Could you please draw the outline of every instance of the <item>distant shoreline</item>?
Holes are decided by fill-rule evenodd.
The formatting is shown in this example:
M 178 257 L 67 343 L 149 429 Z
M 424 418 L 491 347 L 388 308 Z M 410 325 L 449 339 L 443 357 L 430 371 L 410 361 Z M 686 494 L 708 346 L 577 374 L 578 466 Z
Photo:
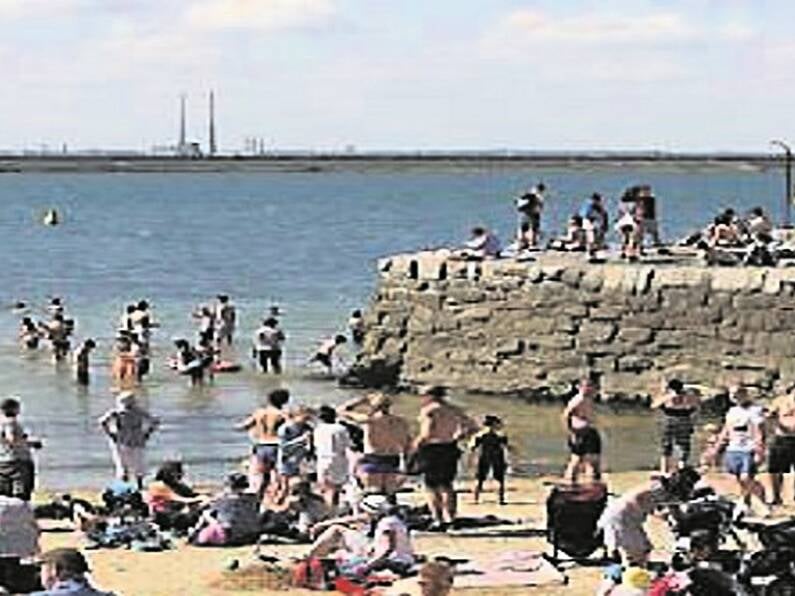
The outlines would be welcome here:
M 760 172 L 783 165 L 783 157 L 766 154 L 675 154 L 650 152 L 628 153 L 541 153 L 535 154 L 485 153 L 303 154 L 271 154 L 263 156 L 223 156 L 191 158 L 129 154 L 95 155 L 0 155 L 0 174 L 27 173 L 221 173 L 232 172 L 317 173 L 341 171 L 388 171 L 499 168 L 553 167 L 594 168 L 638 167 L 689 169 L 711 169 Z

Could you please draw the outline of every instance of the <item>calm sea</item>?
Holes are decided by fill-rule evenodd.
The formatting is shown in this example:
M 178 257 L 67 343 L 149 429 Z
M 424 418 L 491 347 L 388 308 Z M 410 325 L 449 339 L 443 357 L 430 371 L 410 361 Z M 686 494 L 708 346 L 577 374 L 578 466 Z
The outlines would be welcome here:
M 664 234 L 672 238 L 699 227 L 719 208 L 729 206 L 745 209 L 760 204 L 777 216 L 782 184 L 779 172 L 616 168 L 530 169 L 492 167 L 470 169 L 359 173 L 101 174 L 17 174 L 0 177 L 0 304 L 0 394 L 22 397 L 24 423 L 47 442 L 38 459 L 43 487 L 101 486 L 112 473 L 107 447 L 95 419 L 113 403 L 108 380 L 109 352 L 118 318 L 126 303 L 147 297 L 162 327 L 154 335 L 154 371 L 141 393 L 165 424 L 151 446 L 150 462 L 172 455 L 181 455 L 196 478 L 212 481 L 246 453 L 247 438 L 231 428 L 278 383 L 288 387 L 299 401 L 314 404 L 340 401 L 351 394 L 317 378 L 304 364 L 318 338 L 343 330 L 350 310 L 364 305 L 375 282 L 374 260 L 390 253 L 461 242 L 471 225 L 483 223 L 506 237 L 515 224 L 511 195 L 542 178 L 550 189 L 544 225 L 549 232 L 561 228 L 566 217 L 591 191 L 600 191 L 612 201 L 626 185 L 643 182 L 652 184 L 660 198 Z M 230 294 L 238 307 L 241 324 L 238 345 L 245 372 L 217 377 L 215 385 L 195 391 L 163 365 L 175 336 L 193 337 L 192 309 L 222 291 Z M 93 383 L 88 391 L 77 390 L 68 368 L 56 371 L 46 355 L 20 355 L 15 339 L 18 316 L 9 309 L 14 300 L 24 300 L 42 307 L 50 295 L 61 295 L 77 322 L 76 338 L 98 338 Z M 516 404 L 493 398 L 459 397 L 475 412 L 511 410 L 508 429 L 521 449 L 520 468 L 528 472 L 561 468 L 566 458 L 554 408 Z M 274 302 L 284 310 L 282 322 L 287 334 L 287 373 L 279 380 L 256 375 L 248 360 L 250 336 L 262 312 Z M 647 437 L 655 422 L 649 415 L 635 413 L 609 417 L 608 460 L 613 469 L 651 465 L 656 457 Z M 38 225 L 37 219 L 48 206 L 61 210 L 66 223 L 54 229 Z M 413 418 L 417 410 L 410 395 L 399 406 Z

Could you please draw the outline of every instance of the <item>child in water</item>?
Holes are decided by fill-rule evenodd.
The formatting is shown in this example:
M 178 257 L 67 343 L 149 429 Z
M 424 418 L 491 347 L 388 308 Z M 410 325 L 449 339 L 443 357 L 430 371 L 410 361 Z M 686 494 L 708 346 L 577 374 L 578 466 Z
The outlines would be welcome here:
M 483 485 L 490 473 L 498 484 L 499 504 L 505 505 L 505 477 L 507 469 L 506 451 L 509 450 L 508 439 L 502 431 L 503 424 L 499 417 L 492 415 L 486 415 L 483 422 L 483 429 L 472 438 L 472 450 L 478 453 L 477 473 L 476 478 L 477 482 L 474 492 L 474 502 L 478 504 Z
M 74 364 L 77 384 L 84 386 L 88 386 L 90 381 L 89 368 L 89 364 L 90 352 L 97 346 L 93 339 L 86 339 L 74 354 Z
M 327 339 L 321 342 L 315 354 L 310 360 L 310 362 L 317 362 L 324 366 L 328 375 L 331 376 L 333 373 L 333 356 L 336 349 L 347 342 L 347 338 L 343 335 L 337 335 L 333 338 Z

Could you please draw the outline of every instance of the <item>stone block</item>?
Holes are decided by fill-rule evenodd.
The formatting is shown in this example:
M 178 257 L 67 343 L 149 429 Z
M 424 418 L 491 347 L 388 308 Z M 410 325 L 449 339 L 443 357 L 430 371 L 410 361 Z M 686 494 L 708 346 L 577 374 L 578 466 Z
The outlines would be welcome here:
M 598 322 L 591 320 L 583 322 L 580 327 L 579 332 L 577 336 L 578 342 L 582 342 L 586 344 L 601 343 L 606 343 L 612 341 L 617 332 L 617 326 L 609 322 Z
M 584 274 L 583 270 L 578 268 L 568 267 L 562 271 L 560 277 L 560 281 L 569 286 L 574 288 L 578 288 L 581 280 Z
M 670 312 L 684 312 L 694 308 L 699 308 L 707 304 L 707 292 L 702 285 L 691 288 L 669 288 L 661 292 L 661 298 L 662 310 Z
M 502 339 L 498 340 L 494 348 L 494 352 L 498 358 L 507 358 L 513 356 L 517 356 L 523 353 L 526 345 L 524 340 L 516 338 L 510 338 L 508 339 Z
M 781 269 L 769 269 L 766 274 L 762 290 L 765 294 L 773 295 L 777 295 L 783 292 L 786 286 L 795 284 L 795 270 L 792 268 L 785 268 Z
M 734 267 L 728 268 L 717 268 L 711 269 L 710 282 L 710 286 L 713 291 L 738 292 L 757 292 L 762 290 L 764 284 L 765 274 L 765 269 Z
M 632 345 L 646 344 L 652 342 L 654 335 L 653 329 L 638 327 L 620 327 L 616 336 L 616 340 L 620 342 Z
M 592 308 L 589 313 L 589 319 L 592 321 L 618 321 L 625 315 L 625 308 L 618 306 L 612 306 L 600 305 L 600 306 Z
M 618 358 L 616 365 L 618 372 L 642 372 L 650 369 L 653 367 L 653 363 L 652 359 L 631 355 L 626 355 Z
M 733 307 L 739 310 L 760 310 L 773 308 L 777 301 L 775 295 L 764 293 L 755 293 L 751 294 L 738 294 L 733 296 Z
M 490 320 L 492 313 L 491 308 L 483 306 L 472 306 L 464 309 L 456 316 L 461 325 L 464 326 L 483 323 Z
M 579 284 L 580 288 L 589 292 L 594 293 L 600 292 L 604 283 L 604 278 L 602 272 L 597 268 L 588 268 L 582 277 Z
M 574 344 L 574 340 L 572 336 L 564 334 L 554 334 L 556 335 L 539 336 L 528 338 L 528 342 L 536 346 L 540 350 L 564 350 L 573 348 Z
M 651 283 L 651 289 L 663 289 L 677 287 L 688 287 L 701 286 L 706 284 L 708 277 L 708 272 L 704 268 L 698 267 L 673 266 L 673 267 L 660 266 L 655 269 L 655 273 Z

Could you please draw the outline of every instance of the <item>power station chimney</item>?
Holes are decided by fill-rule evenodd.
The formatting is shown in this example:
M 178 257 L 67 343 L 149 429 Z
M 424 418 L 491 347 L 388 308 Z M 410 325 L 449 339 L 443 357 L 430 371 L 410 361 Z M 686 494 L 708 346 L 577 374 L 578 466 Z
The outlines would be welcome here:
M 214 98 L 214 93 L 211 89 L 209 96 L 209 156 L 215 156 L 217 149 L 216 138 L 215 121 Z
M 187 145 L 186 136 L 186 94 L 180 94 L 180 123 L 179 134 L 178 151 L 183 152 L 185 151 Z

